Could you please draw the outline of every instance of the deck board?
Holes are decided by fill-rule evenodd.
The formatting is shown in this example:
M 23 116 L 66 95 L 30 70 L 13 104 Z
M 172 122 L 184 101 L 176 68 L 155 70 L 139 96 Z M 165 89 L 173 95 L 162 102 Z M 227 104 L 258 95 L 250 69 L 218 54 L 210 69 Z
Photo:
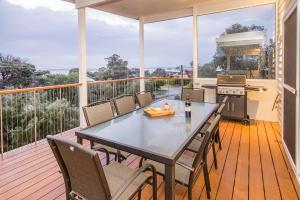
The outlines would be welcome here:
M 268 140 L 266 135 L 266 131 L 264 125 L 262 121 L 258 121 L 257 123 L 259 139 L 260 150 L 261 156 L 262 166 L 263 180 L 265 192 L 265 198 L 274 200 L 281 199 L 281 194 L 279 188 L 278 182 L 274 165 L 269 146 Z
M 220 131 L 222 142 L 222 150 L 217 149 L 218 165 L 218 169 L 215 169 L 213 163 L 212 152 L 209 152 L 208 159 L 208 163 L 212 188 L 210 199 L 299 199 L 300 187 L 293 172 L 293 168 L 290 164 L 282 143 L 280 129 L 278 123 L 259 121 L 252 121 L 250 126 L 244 126 L 237 122 L 233 122 L 223 121 L 220 126 Z M 0 161 L 0 199 L 25 199 L 29 200 L 46 199 L 65 199 L 65 190 L 62 176 L 59 172 L 58 166 L 46 141 L 42 140 L 36 145 L 28 145 L 5 155 L 4 159 Z M 193 188 L 193 199 L 206 199 L 206 192 L 204 183 L 203 174 L 200 175 Z M 175 194 L 176 200 L 187 199 L 187 188 L 179 184 L 175 184 Z M 139 163 L 139 157 L 132 155 L 122 163 L 136 169 Z M 158 200 L 164 200 L 164 181 L 160 175 L 158 178 Z M 142 199 L 151 199 L 152 195 L 152 190 L 150 186 L 145 186 L 142 193 Z M 74 130 L 63 133 L 63 137 L 76 141 L 74 134 Z M 105 165 L 105 158 L 103 154 L 100 154 L 101 161 Z M 89 143 L 85 140 L 84 145 L 89 147 Z
M 251 122 L 249 129 L 250 133 L 250 137 L 249 162 L 249 199 L 254 199 L 261 200 L 265 198 L 264 191 L 263 176 L 262 172 L 261 157 L 259 143 L 258 134 L 258 130 L 255 122 Z

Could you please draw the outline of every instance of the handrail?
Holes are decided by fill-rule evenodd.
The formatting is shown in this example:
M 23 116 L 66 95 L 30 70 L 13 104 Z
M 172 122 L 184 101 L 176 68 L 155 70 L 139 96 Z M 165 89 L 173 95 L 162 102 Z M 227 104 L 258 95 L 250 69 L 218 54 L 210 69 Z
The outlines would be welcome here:
M 83 84 L 79 83 L 75 83 L 73 84 L 56 85 L 52 86 L 39 87 L 29 88 L 18 89 L 6 90 L 0 91 L 0 95 L 4 95 L 18 93 L 34 91 L 48 90 L 51 89 L 57 89 L 69 87 L 81 86 Z
M 182 78 L 168 77 L 145 77 L 140 79 L 151 80 L 193 80 L 193 78 Z
M 82 86 L 82 83 L 76 83 L 72 84 L 56 85 L 50 86 L 38 87 L 26 88 L 18 89 L 4 90 L 0 91 L 0 95 L 5 95 L 18 93 L 35 91 L 39 91 L 53 89 L 57 89 L 71 87 Z M 101 83 L 116 83 L 125 81 L 138 80 L 144 79 L 145 80 L 175 80 L 173 81 L 180 80 L 192 80 L 192 78 L 183 78 L 165 77 L 147 77 L 139 78 L 141 77 L 137 77 L 133 78 L 129 78 L 112 80 L 102 80 L 98 81 L 88 82 L 87 85 L 93 85 Z
M 136 77 L 134 78 L 128 78 L 122 79 L 108 80 L 104 80 L 96 81 L 88 82 L 87 85 L 92 85 L 100 83 L 113 83 L 127 81 L 134 80 L 138 80 L 142 78 Z

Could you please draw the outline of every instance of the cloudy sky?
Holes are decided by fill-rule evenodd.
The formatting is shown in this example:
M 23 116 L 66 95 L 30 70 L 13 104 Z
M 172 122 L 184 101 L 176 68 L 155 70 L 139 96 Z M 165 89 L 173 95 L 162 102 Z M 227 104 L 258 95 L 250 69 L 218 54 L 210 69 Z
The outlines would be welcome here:
M 8 54 L 24 58 L 41 69 L 68 69 L 78 66 L 78 50 L 77 13 L 73 5 L 59 0 L 0 0 L 0 53 L 7 55 Z M 88 66 L 90 70 L 94 70 L 105 65 L 104 58 L 116 53 L 128 61 L 131 67 L 139 67 L 139 45 L 138 22 L 134 20 L 90 9 L 87 9 L 87 34 Z M 174 67 L 182 64 L 187 66 L 192 59 L 192 17 L 150 24 L 145 25 L 145 64 L 147 68 L 162 67 Z M 274 28 L 274 6 L 263 6 L 263 7 L 247 9 L 199 17 L 199 55 L 200 63 L 204 63 L 210 60 L 215 50 L 215 39 L 231 24 L 239 22 L 245 25 L 257 24 L 267 27 L 269 36 L 273 36 Z

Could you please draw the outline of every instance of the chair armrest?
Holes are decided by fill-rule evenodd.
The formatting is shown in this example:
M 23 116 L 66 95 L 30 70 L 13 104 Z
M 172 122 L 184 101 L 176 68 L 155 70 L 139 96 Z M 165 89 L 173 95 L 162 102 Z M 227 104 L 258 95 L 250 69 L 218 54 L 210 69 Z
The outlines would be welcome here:
M 181 163 L 183 162 L 176 161 L 176 165 L 177 164 L 190 171 L 194 171 L 194 168 L 186 165 L 187 164 Z
M 138 169 L 130 176 L 127 179 L 124 184 L 119 187 L 118 191 L 115 196 L 114 196 L 112 200 L 117 200 L 121 195 L 135 179 L 141 174 L 148 169 L 150 169 L 152 171 L 153 175 L 153 177 L 156 176 L 156 170 L 153 165 L 146 163 L 148 164 L 143 164 L 143 166 L 142 166 Z

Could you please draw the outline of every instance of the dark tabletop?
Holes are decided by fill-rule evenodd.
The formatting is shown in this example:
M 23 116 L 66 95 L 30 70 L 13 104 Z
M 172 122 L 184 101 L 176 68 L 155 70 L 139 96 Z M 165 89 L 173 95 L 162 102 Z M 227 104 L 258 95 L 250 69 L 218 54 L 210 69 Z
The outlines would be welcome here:
M 158 118 L 151 118 L 145 115 L 142 108 L 131 113 L 116 118 L 110 121 L 87 128 L 77 132 L 76 135 L 86 139 L 90 139 L 96 142 L 117 148 L 141 156 L 150 157 L 158 161 L 166 162 L 161 159 L 166 160 L 173 161 L 178 158 L 180 152 L 182 152 L 184 147 L 189 143 L 196 134 L 197 130 L 203 126 L 205 122 L 217 108 L 218 104 L 192 102 L 191 108 L 192 110 L 192 118 L 186 118 L 184 110 L 185 102 L 177 100 L 161 100 L 152 104 L 151 107 L 160 107 L 167 102 L 171 104 L 176 113 L 175 116 L 171 116 Z

